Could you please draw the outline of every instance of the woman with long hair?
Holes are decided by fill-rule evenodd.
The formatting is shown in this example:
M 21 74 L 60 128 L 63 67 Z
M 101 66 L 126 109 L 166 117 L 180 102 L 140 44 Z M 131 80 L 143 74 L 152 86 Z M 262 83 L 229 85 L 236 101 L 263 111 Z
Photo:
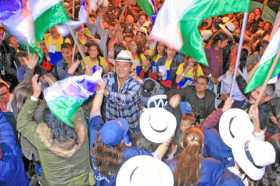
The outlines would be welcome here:
M 88 43 L 88 53 L 89 55 L 83 60 L 81 64 L 82 64 L 82 69 L 85 70 L 86 74 L 92 74 L 94 71 L 94 66 L 98 66 L 102 68 L 104 73 L 107 73 L 108 71 L 108 64 L 104 57 L 103 57 L 99 47 L 98 45 L 92 42 L 90 43 Z
M 184 132 L 182 138 L 181 147 L 179 147 L 179 152 L 177 156 L 173 159 L 167 162 L 171 168 L 174 173 L 175 181 L 175 186 L 205 185 L 217 186 L 226 185 L 230 183 L 232 186 L 243 185 L 240 179 L 226 170 L 221 162 L 212 158 L 203 158 L 202 153 L 204 139 L 204 135 L 202 130 L 198 127 L 191 127 Z

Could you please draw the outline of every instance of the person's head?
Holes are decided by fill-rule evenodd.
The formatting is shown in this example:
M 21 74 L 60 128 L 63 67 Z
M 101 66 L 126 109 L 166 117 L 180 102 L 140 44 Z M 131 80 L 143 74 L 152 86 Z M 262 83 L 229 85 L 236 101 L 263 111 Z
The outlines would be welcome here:
M 61 47 L 61 52 L 64 59 L 72 59 L 73 48 L 71 44 L 67 43 L 63 43 Z
M 91 154 L 96 160 L 96 164 L 101 173 L 106 176 L 111 172 L 117 173 L 118 170 L 123 162 L 122 154 L 122 150 L 124 147 L 124 137 L 127 133 L 128 129 L 128 124 L 126 120 L 122 119 L 118 119 L 116 120 L 112 120 L 105 123 L 100 130 L 100 131 L 96 138 L 96 143 L 93 148 L 91 152 Z
M 181 119 L 180 128 L 181 132 L 184 132 L 195 124 L 195 117 L 191 114 L 185 114 L 183 115 L 182 115 Z
M 156 53 L 159 54 L 164 55 L 165 51 L 165 45 L 162 43 L 158 42 L 156 46 Z
M 15 36 L 9 36 L 8 38 L 8 42 L 9 46 L 14 47 L 12 48 L 18 49 L 19 47 L 18 41 L 17 40 Z
M 248 16 L 248 23 L 252 24 L 255 20 L 255 13 L 254 12 L 250 12 Z
M 273 87 L 272 85 L 268 85 L 266 88 L 265 92 L 262 96 L 260 100 L 262 101 L 259 103 L 264 103 L 270 101 L 272 98 L 273 91 Z M 256 103 L 257 100 L 260 95 L 262 88 L 260 87 L 256 89 L 251 92 L 249 96 L 249 102 L 252 104 Z
M 130 41 L 128 45 L 128 50 L 131 51 L 132 54 L 137 54 L 138 52 L 138 47 L 135 41 Z
M 270 32 L 272 29 L 272 24 L 269 22 L 265 22 L 264 27 L 264 31 L 266 32 Z
M 143 25 L 146 21 L 146 17 L 143 13 L 141 16 L 140 14 L 139 20 L 138 20 L 140 25 Z
M 126 23 L 131 24 L 135 23 L 134 22 L 134 17 L 133 16 L 129 14 L 129 15 L 126 16 Z
M 168 47 L 166 50 L 167 57 L 173 58 L 176 54 L 176 50 L 172 48 Z
M 198 183 L 200 176 L 200 162 L 202 149 L 203 147 L 204 137 L 203 133 L 201 129 L 197 127 L 192 127 L 188 129 L 183 133 L 182 142 L 181 147 L 182 145 L 183 151 L 176 157 L 177 161 L 177 166 L 175 172 L 175 179 L 176 185 L 189 185 L 194 184 L 194 185 Z
M 17 57 L 21 65 L 26 65 L 25 62 L 26 64 L 26 60 L 28 60 L 28 54 L 26 52 L 22 51 L 21 51 L 17 53 Z
M 0 106 L 1 112 L 6 112 L 7 110 L 7 105 L 9 101 L 10 97 L 9 87 L 7 83 L 1 79 L 0 82 Z
M 261 16 L 262 12 L 261 8 L 256 8 L 254 12 L 256 16 Z
M 32 95 L 32 91 L 31 82 L 23 82 L 19 84 L 15 87 L 13 94 L 11 105 L 12 106 L 12 110 L 15 116 L 17 116 L 17 115 L 25 102 L 27 98 L 28 98 Z
M 127 50 L 121 50 L 117 56 L 115 60 L 115 71 L 119 79 L 127 79 L 129 76 L 131 71 L 132 61 L 132 54 Z
M 101 53 L 100 54 L 100 50 L 97 44 L 93 43 L 89 43 L 88 46 L 88 53 L 90 57 L 90 58 L 95 59 L 99 57 Z
M 205 76 L 200 76 L 198 77 L 197 78 L 195 84 L 195 89 L 197 93 L 205 93 L 206 89 L 207 91 L 208 85 L 208 78 Z
M 55 28 L 57 27 L 54 27 L 50 29 L 49 32 L 52 37 L 56 39 L 60 37 L 60 35 L 57 29 Z
M 2 27 L 4 26 L 0 24 L 0 35 L 2 35 L 5 31 L 4 27 Z
M 226 34 L 221 32 L 222 33 L 219 33 L 213 37 L 212 42 L 212 47 L 217 47 L 221 49 L 226 47 L 228 43 L 228 39 Z
M 44 121 L 51 130 L 52 132 L 52 140 L 53 138 L 56 142 L 64 144 L 68 144 L 70 146 L 77 144 L 78 137 L 76 132 L 74 128 L 71 128 L 69 127 L 52 114 L 48 108 L 45 108 L 44 112 L 43 110 L 43 119 Z
M 173 108 L 177 108 L 179 105 L 182 98 L 180 94 L 176 92 L 172 93 L 174 92 L 170 91 L 167 96 L 168 102 L 169 105 Z

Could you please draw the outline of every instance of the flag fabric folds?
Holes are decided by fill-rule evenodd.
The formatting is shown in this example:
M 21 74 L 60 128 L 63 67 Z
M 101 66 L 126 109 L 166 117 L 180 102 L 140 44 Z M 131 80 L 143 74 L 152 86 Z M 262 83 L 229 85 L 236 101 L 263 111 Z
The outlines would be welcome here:
M 152 0 L 136 0 L 136 2 L 141 9 L 149 16 L 152 16 L 154 13 L 154 5 Z
M 1 9 L 0 20 L 11 34 L 16 36 L 20 42 L 26 42 L 33 45 L 37 42 L 39 42 L 43 39 L 44 35 L 49 29 L 57 24 L 62 24 L 69 20 L 65 9 L 63 4 L 61 0 L 30 0 L 26 1 L 20 0 L 16 0 L 14 1 L 9 1 L 11 4 L 3 3 L 7 1 L 0 2 Z
M 280 49 L 280 28 L 278 28 L 278 30 L 274 35 L 264 53 L 261 59 L 255 72 L 247 85 L 245 89 L 245 93 L 248 93 L 259 87 L 263 85 L 271 67 L 276 57 L 276 56 Z M 276 77 L 280 74 L 280 58 L 272 74 L 271 79 L 272 79 Z
M 97 83 L 101 78 L 102 69 L 98 69 L 98 70 L 94 72 L 91 76 L 86 75 L 78 76 L 73 76 L 60 81 L 55 82 L 55 84 L 49 87 L 44 90 L 44 97 L 47 103 L 49 108 L 54 115 L 68 126 L 74 128 L 73 121 L 72 123 L 74 117 L 76 113 L 80 107 L 90 96 L 94 94 L 96 89 Z
M 208 66 L 206 56 L 203 48 L 203 44 L 200 33 L 198 29 L 203 20 L 211 17 L 216 16 L 232 13 L 243 12 L 247 12 L 249 7 L 249 0 L 183 0 L 179 1 L 169 0 L 165 0 L 164 3 L 159 11 L 153 28 L 151 33 L 151 37 L 158 41 L 162 42 L 171 47 L 194 59 L 199 63 Z
M 29 0 L 30 2 L 30 6 L 32 14 L 32 17 L 34 21 L 35 39 L 36 41 L 40 41 L 44 38 L 44 33 L 48 31 L 49 29 L 58 24 L 62 24 L 68 21 L 68 19 L 69 19 L 63 4 L 61 0 L 43 0 L 45 1 L 39 0 Z

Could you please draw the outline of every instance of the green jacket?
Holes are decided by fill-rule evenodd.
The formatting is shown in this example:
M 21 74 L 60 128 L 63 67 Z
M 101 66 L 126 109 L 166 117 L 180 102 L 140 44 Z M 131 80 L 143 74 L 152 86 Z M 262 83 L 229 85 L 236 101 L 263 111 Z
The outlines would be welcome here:
M 44 123 L 37 124 L 33 119 L 33 115 L 37 106 L 37 102 L 33 101 L 29 98 L 24 105 L 21 110 L 17 118 L 17 130 L 33 144 L 37 149 L 39 154 L 39 158 L 43 169 L 43 180 L 42 182 L 43 186 L 80 186 L 89 185 L 89 178 L 92 173 L 91 172 L 89 156 L 89 152 L 88 135 L 86 124 L 80 112 L 77 113 L 74 121 L 75 129 L 78 135 L 78 144 L 62 144 L 53 139 L 51 129 Z

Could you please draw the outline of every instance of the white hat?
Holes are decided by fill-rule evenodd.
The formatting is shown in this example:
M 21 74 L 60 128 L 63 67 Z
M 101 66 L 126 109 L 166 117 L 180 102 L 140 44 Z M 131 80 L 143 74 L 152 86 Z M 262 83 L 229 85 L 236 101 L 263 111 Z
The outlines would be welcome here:
M 223 113 L 220 119 L 219 126 L 219 132 L 222 139 L 227 146 L 232 147 L 232 143 L 233 144 L 235 139 L 243 140 L 250 139 L 253 135 L 254 126 L 253 125 L 248 114 L 244 111 L 240 109 L 234 108 Z
M 163 162 L 153 157 L 144 155 L 140 155 L 142 156 L 136 156 L 126 161 L 122 166 L 119 171 L 117 175 L 116 182 L 116 186 L 173 186 L 174 184 L 174 180 L 172 172 L 170 168 Z
M 116 61 L 121 62 L 132 63 L 132 55 L 130 51 L 126 50 L 121 50 L 117 56 L 115 60 Z
M 270 143 L 259 140 L 255 138 L 251 138 L 251 140 L 246 141 L 237 139 L 234 143 L 232 147 L 232 150 L 234 158 L 237 163 L 241 168 L 251 179 L 256 180 L 260 180 L 263 176 L 265 172 L 265 167 L 274 163 L 276 158 L 276 153 L 274 148 Z
M 162 108 L 147 108 L 149 109 L 145 109 L 140 118 L 140 127 L 141 131 L 145 138 L 152 142 L 157 143 L 162 143 L 166 141 L 172 137 L 175 131 L 176 127 L 176 119 L 174 115 L 170 112 Z

